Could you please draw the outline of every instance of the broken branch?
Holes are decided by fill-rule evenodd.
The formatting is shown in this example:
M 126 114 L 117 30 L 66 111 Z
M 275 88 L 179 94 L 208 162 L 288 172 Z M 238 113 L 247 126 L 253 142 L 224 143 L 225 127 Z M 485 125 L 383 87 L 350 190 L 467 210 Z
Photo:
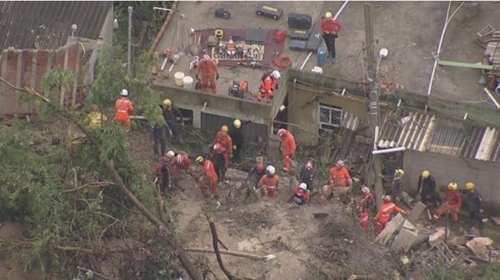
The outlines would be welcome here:
M 254 260 L 267 261 L 275 258 L 276 256 L 275 255 L 271 255 L 261 256 L 253 254 L 243 252 L 239 252 L 231 251 L 227 250 L 229 251 L 221 251 L 218 253 L 222 254 L 251 259 Z M 186 249 L 187 252 L 208 253 L 215 253 L 215 251 L 214 250 L 199 248 L 189 248 L 191 249 Z
M 92 182 L 75 188 L 62 191 L 62 193 L 70 193 L 74 192 L 90 187 L 97 187 L 99 188 L 114 185 L 116 184 L 112 182 Z

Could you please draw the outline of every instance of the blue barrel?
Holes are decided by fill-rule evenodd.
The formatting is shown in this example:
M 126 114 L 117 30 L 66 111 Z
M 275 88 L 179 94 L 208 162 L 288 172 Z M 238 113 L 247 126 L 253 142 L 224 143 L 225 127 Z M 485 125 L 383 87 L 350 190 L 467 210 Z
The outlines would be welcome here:
M 323 66 L 325 64 L 327 57 L 327 52 L 326 48 L 322 47 L 319 47 L 317 51 L 317 65 L 319 66 Z

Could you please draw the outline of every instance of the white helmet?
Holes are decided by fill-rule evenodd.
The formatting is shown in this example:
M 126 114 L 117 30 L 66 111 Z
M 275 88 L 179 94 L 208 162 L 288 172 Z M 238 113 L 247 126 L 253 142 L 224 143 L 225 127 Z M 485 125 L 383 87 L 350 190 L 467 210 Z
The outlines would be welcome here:
M 370 189 L 368 187 L 363 185 L 361 189 L 362 193 L 368 194 L 369 192 L 370 194 Z
M 278 70 L 274 70 L 271 74 L 271 77 L 272 75 L 275 79 L 279 80 L 281 76 L 279 71 Z
M 166 154 L 167 157 L 171 158 L 175 157 L 175 152 L 171 150 L 170 152 L 169 150 Z
M 217 143 L 213 146 L 213 150 L 215 151 L 219 149 L 221 147 L 219 143 Z
M 175 160 L 176 160 L 178 164 L 182 164 L 183 159 L 181 155 L 180 154 L 176 156 Z
M 283 137 L 285 135 L 286 131 L 285 129 L 279 129 L 277 133 L 279 137 Z
M 122 89 L 121 93 L 120 94 L 121 96 L 128 97 L 129 95 L 129 93 L 127 89 Z
M 270 175 L 274 175 L 276 170 L 275 171 L 275 167 L 270 165 L 268 167 L 267 165 L 266 172 L 269 173 Z
M 300 183 L 299 186 L 300 189 L 305 190 L 307 189 L 307 184 L 303 183 Z

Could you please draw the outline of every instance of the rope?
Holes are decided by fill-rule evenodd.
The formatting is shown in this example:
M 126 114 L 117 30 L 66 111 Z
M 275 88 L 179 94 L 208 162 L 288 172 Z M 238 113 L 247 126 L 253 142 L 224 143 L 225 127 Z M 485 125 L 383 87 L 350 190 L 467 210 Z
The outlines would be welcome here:
M 292 60 L 288 56 L 282 55 L 273 60 L 271 63 L 272 64 L 274 63 L 275 66 L 279 68 L 284 69 L 288 68 L 292 66 Z

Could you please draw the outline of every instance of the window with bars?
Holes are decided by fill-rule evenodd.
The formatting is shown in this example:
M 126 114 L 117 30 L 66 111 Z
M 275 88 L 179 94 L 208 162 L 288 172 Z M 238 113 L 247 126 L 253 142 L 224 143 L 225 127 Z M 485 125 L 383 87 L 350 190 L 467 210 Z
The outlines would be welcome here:
M 340 127 L 341 126 L 342 116 L 342 109 L 337 107 L 328 106 L 326 105 L 320 104 L 319 107 L 319 119 L 318 117 L 319 126 L 320 130 L 332 131 L 333 130 Z

